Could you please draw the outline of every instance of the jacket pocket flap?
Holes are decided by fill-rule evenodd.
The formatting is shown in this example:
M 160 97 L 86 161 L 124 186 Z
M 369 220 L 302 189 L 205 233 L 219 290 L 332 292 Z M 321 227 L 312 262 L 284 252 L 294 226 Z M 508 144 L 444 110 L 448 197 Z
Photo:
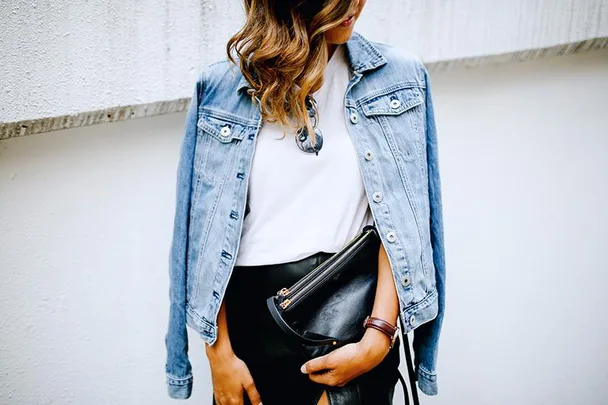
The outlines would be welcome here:
M 198 119 L 197 126 L 202 130 L 223 143 L 229 143 L 235 140 L 241 140 L 244 138 L 246 131 L 246 127 L 235 120 L 231 119 L 223 114 L 215 114 L 207 111 L 203 111 Z
M 423 103 L 423 96 L 420 88 L 416 87 L 408 87 L 386 92 L 377 92 L 361 101 L 363 112 L 366 116 L 381 115 L 398 115 L 411 108 Z

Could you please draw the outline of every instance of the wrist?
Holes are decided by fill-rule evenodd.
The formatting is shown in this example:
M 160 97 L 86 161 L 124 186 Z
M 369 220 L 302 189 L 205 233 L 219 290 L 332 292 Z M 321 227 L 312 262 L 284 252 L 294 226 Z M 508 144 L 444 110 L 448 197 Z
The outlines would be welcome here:
M 374 357 L 378 356 L 383 358 L 390 350 L 391 340 L 387 335 L 376 329 L 370 328 L 366 328 L 364 335 L 360 342 L 362 349 L 366 356 L 370 356 Z
M 223 341 L 217 340 L 214 345 L 205 344 L 205 349 L 207 356 L 209 360 L 213 360 L 217 358 L 221 358 L 225 359 L 228 357 L 233 355 L 234 353 L 231 346 L 229 341 Z
M 381 317 L 367 316 L 363 323 L 363 327 L 367 330 L 372 329 L 376 330 L 385 335 L 389 340 L 389 348 L 392 348 L 396 340 L 399 329 L 397 326 Z

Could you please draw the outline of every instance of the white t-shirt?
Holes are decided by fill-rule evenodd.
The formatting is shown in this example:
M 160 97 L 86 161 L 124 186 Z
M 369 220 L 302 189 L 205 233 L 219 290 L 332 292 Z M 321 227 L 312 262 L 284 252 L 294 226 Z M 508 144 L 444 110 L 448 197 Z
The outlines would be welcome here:
M 345 45 L 339 45 L 327 63 L 322 87 L 313 94 L 319 110 L 318 128 L 322 131 L 323 145 L 318 155 L 304 152 L 297 147 L 293 131 L 281 139 L 282 131 L 278 123 L 264 123 L 259 132 L 253 159 L 248 188 L 249 214 L 245 217 L 236 265 L 261 265 L 283 263 L 300 259 L 320 251 L 335 252 L 360 232 L 365 225 L 373 222 L 354 148 L 346 128 L 344 98 L 350 74 Z

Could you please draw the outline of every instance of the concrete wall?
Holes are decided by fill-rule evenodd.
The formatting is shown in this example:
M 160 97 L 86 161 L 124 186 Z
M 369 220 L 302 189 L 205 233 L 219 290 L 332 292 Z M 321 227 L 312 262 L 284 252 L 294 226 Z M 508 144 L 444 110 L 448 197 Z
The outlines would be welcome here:
M 154 115 L 183 110 L 200 65 L 224 57 L 226 40 L 239 28 L 243 21 L 242 0 L 180 0 L 169 2 L 162 0 L 135 1 L 99 0 L 76 2 L 68 0 L 44 1 L 16 0 L 0 4 L 0 139 L 66 128 Z M 417 53 L 427 62 L 442 62 L 516 52 L 507 58 L 526 59 L 542 56 L 543 52 L 531 51 L 559 46 L 554 52 L 567 53 L 591 47 L 608 47 L 608 0 L 461 0 L 439 1 L 413 0 L 369 0 L 356 28 L 371 38 L 406 48 Z
M 447 309 L 439 356 L 440 396 L 423 398 L 423 404 L 520 405 L 599 405 L 608 402 L 608 327 L 606 323 L 608 260 L 606 255 L 608 188 L 608 132 L 605 115 L 608 90 L 608 51 L 472 70 L 434 73 L 432 79 L 438 124 L 444 195 L 448 277 Z M 0 404 L 170 404 L 164 381 L 165 337 L 168 315 L 168 255 L 173 215 L 175 172 L 185 115 L 181 113 L 93 126 L 0 141 Z M 195 381 L 192 403 L 210 404 L 211 383 L 202 341 L 189 329 Z

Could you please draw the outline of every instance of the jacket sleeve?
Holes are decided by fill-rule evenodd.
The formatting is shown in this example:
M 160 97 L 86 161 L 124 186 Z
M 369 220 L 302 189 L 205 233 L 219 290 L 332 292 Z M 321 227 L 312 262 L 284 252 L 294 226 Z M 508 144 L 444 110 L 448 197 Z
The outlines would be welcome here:
M 186 321 L 186 303 L 187 261 L 189 222 L 189 216 L 191 196 L 192 175 L 196 141 L 198 112 L 199 102 L 203 85 L 201 72 L 198 77 L 192 98 L 188 108 L 185 126 L 185 131 L 181 145 L 179 161 L 177 171 L 176 194 L 176 200 L 172 239 L 169 257 L 169 293 L 170 303 L 168 329 L 165 338 L 167 354 L 165 367 L 167 388 L 169 397 L 177 399 L 185 399 L 190 397 L 192 391 L 193 379 L 191 365 L 188 356 L 188 339 Z
M 425 124 L 427 159 L 429 200 L 430 212 L 430 233 L 437 291 L 438 295 L 438 314 L 435 319 L 420 326 L 414 330 L 414 337 L 413 346 L 415 354 L 416 372 L 419 387 L 426 395 L 436 395 L 438 391 L 436 367 L 438 348 L 438 344 L 445 306 L 445 264 L 441 186 L 439 170 L 437 136 L 428 70 L 423 66 L 425 82 L 426 126 Z

